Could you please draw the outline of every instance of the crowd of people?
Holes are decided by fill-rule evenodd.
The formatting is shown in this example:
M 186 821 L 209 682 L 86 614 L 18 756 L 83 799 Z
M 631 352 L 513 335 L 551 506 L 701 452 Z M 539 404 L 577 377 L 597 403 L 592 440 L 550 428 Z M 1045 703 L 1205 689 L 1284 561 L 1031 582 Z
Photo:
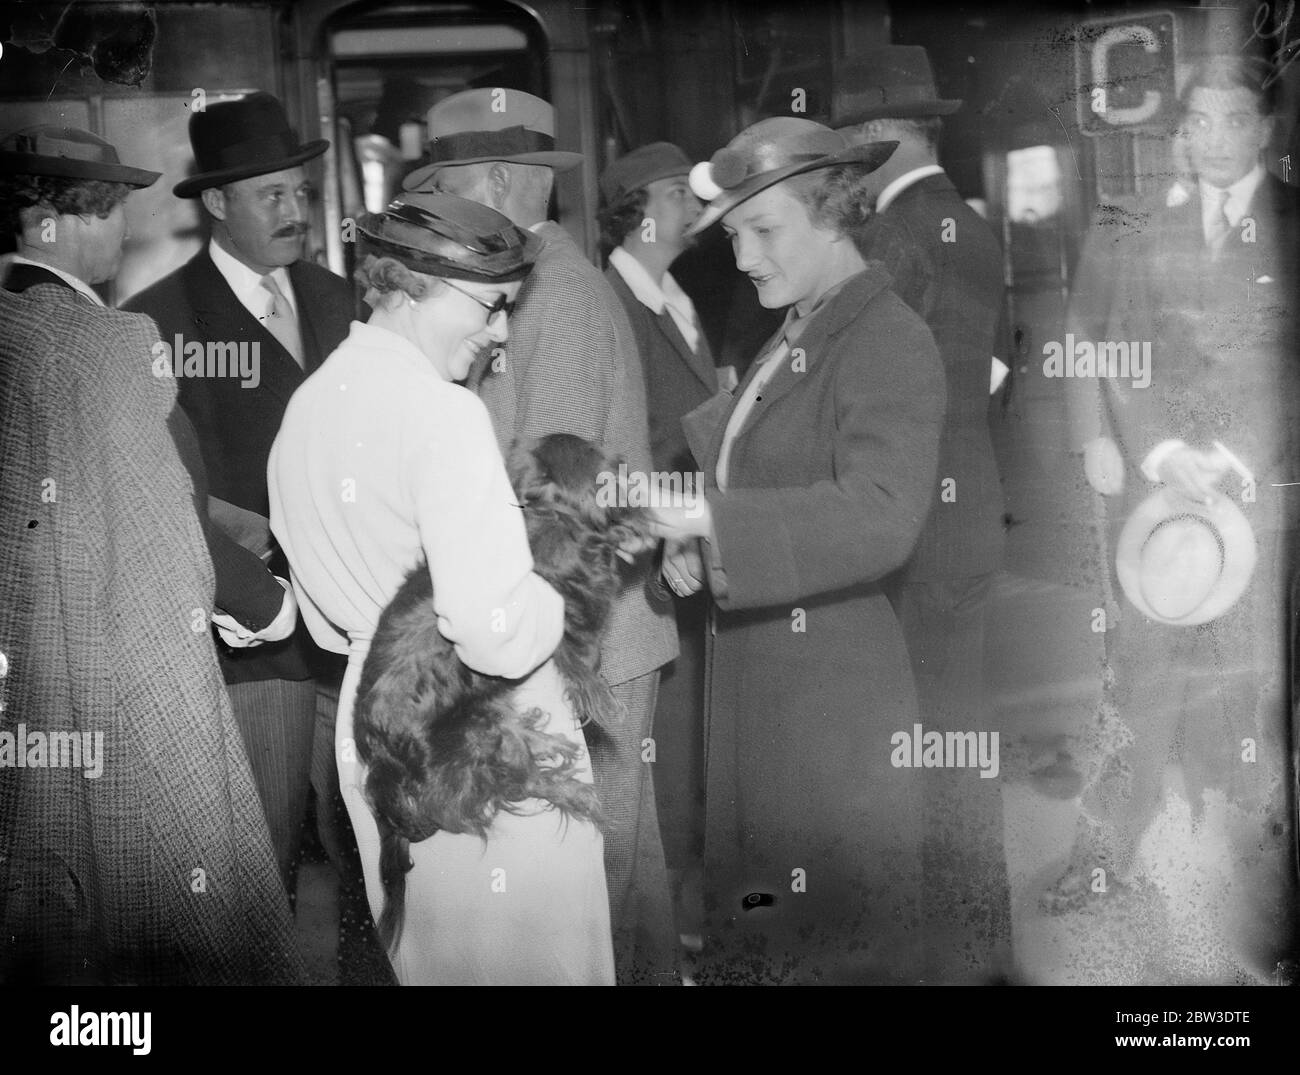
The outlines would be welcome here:
M 1001 783 L 974 765 L 921 764 L 923 729 L 949 744 L 997 734 L 984 679 L 985 622 L 993 578 L 1003 565 L 1003 499 L 986 413 L 1004 300 L 1000 245 L 938 164 L 942 121 L 962 104 L 940 96 L 924 49 L 892 45 L 852 59 L 827 124 L 789 115 L 754 122 L 700 165 L 666 141 L 631 149 L 600 174 L 603 274 L 548 214 L 555 174 L 591 163 L 555 147 L 554 109 L 524 91 L 468 89 L 429 110 L 426 155 L 385 210 L 362 217 L 353 282 L 303 259 L 310 195 L 304 167 L 329 144 L 301 141 L 275 96 L 258 92 L 193 113 L 189 131 L 197 169 L 173 193 L 202 201 L 210 236 L 194 258 L 113 311 L 92 290 L 118 269 L 129 193 L 157 180 L 84 130 L 30 127 L 0 142 L 0 194 L 17 246 L 0 279 L 1 647 L 7 660 L 5 729 L 104 738 L 103 778 L 40 762 L 0 767 L 0 977 L 15 981 L 135 983 L 302 982 L 291 907 L 312 788 L 325 849 L 374 924 L 384 919 L 386 842 L 354 727 L 358 688 L 379 620 L 409 572 L 426 563 L 438 630 L 469 670 L 513 681 L 512 706 L 539 713 L 600 805 L 589 817 L 533 797 L 496 812 L 484 837 L 444 829 L 409 845 L 403 926 L 387 948 L 369 925 L 364 940 L 401 984 L 678 984 L 685 945 L 700 984 L 985 984 L 1015 978 Z M 1145 391 L 1101 378 L 1074 381 L 1077 446 L 1117 543 L 1128 542 L 1139 595 L 1107 640 L 1119 711 L 1134 733 L 1096 793 L 1068 871 L 1045 900 L 1112 898 L 1129 884 L 1175 738 L 1189 779 L 1216 782 L 1279 849 L 1291 820 L 1263 815 L 1286 772 L 1285 587 L 1291 522 L 1278 488 L 1290 475 L 1294 354 L 1286 311 L 1297 247 L 1294 192 L 1263 172 L 1270 108 L 1250 64 L 1220 58 L 1187 78 L 1181 132 L 1192 176 L 1145 229 L 1089 242 L 1070 315 L 1080 339 L 1152 340 L 1156 375 Z M 538 572 L 505 460 L 512 447 L 560 432 L 582 438 L 659 483 L 599 640 L 600 666 L 620 719 L 584 725 L 552 656 L 566 629 L 565 601 Z M 762 307 L 783 317 L 741 376 L 716 363 L 694 304 L 670 268 L 715 224 Z M 1243 504 L 1260 566 L 1241 571 L 1222 482 L 1235 465 L 1259 494 Z M 250 344 L 260 357 L 256 379 L 213 371 L 209 356 Z M 1145 509 L 1137 552 L 1120 531 Z

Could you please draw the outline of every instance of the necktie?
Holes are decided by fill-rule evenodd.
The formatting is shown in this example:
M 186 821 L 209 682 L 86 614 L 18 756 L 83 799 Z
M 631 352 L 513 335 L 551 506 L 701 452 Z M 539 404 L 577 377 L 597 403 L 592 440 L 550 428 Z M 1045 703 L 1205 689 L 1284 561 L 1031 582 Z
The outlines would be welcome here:
M 271 293 L 271 306 L 262 320 L 264 325 L 291 355 L 300 367 L 304 366 L 302 343 L 296 317 L 292 308 L 273 276 L 269 274 L 261 278 L 261 286 Z
M 1208 248 L 1213 259 L 1218 257 L 1228 236 L 1233 231 L 1233 226 L 1226 213 L 1226 207 L 1229 195 L 1229 191 L 1214 189 L 1213 193 L 1215 204 L 1208 223 L 1206 239 Z

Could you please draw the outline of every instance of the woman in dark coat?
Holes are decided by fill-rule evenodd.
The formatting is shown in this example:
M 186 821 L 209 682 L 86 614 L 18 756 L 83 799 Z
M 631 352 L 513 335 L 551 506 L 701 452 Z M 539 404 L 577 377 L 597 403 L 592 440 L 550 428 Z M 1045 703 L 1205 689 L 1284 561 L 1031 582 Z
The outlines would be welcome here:
M 755 123 L 715 156 L 696 193 L 716 195 L 695 230 L 721 219 L 737 258 L 767 308 L 791 307 L 784 325 L 758 356 L 736 393 L 717 396 L 683 420 L 707 484 L 705 503 L 656 509 L 662 531 L 670 540 L 664 579 L 678 593 L 709 586 L 715 602 L 706 739 L 708 931 L 701 980 L 711 982 L 891 983 L 917 981 L 919 853 L 917 819 L 922 771 L 893 765 L 895 734 L 912 732 L 917 715 L 914 687 L 900 628 L 878 582 L 907 559 L 925 518 L 934 480 L 946 389 L 935 346 L 927 326 L 890 291 L 890 278 L 877 263 L 864 263 L 851 238 L 870 214 L 860 179 L 893 152 L 893 142 L 849 148 L 839 134 L 810 121 L 780 117 Z

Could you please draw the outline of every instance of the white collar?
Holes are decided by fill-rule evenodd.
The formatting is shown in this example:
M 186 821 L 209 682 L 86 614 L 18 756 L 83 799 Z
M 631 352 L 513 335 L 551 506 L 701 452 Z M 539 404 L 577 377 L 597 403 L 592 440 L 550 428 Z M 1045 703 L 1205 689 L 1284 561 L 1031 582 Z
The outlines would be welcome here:
M 222 248 L 214 239 L 209 239 L 208 250 L 213 263 L 241 303 L 257 317 L 263 316 L 268 308 L 269 292 L 261 286 L 262 276 Z M 286 267 L 277 267 L 270 273 L 297 314 L 296 302 Z
M 609 264 L 616 269 L 636 298 L 655 313 L 660 314 L 664 312 L 665 305 L 677 307 L 681 312 L 694 311 L 691 301 L 669 272 L 665 271 L 662 282 L 656 282 L 642 263 L 620 246 L 613 249 L 609 257 Z
M 1224 212 L 1230 222 L 1235 226 L 1245 214 L 1264 176 L 1264 170 L 1258 162 L 1247 174 L 1227 188 L 1220 188 L 1198 179 L 1204 217 L 1218 201 L 1209 196 L 1210 192 L 1226 191 L 1227 197 L 1224 207 Z
M 887 185 L 878 195 L 876 205 L 876 212 L 882 212 L 903 190 L 921 180 L 934 175 L 943 174 L 943 168 L 937 164 L 929 164 L 909 171 L 899 176 Z
M 58 277 L 67 283 L 77 291 L 98 306 L 105 307 L 104 303 L 97 293 L 85 282 L 58 267 L 14 253 L 6 256 L 3 260 L 3 268 L 0 272 L 0 276 L 6 273 L 10 264 L 22 264 L 40 268 Z

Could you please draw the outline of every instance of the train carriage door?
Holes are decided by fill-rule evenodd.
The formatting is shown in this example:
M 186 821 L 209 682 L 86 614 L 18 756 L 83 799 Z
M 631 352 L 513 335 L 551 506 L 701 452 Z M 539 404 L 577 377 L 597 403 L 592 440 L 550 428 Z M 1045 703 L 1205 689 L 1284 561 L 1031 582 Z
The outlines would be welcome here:
M 322 136 L 329 139 L 323 205 L 327 257 L 332 270 L 350 275 L 355 255 L 353 223 L 362 212 L 381 210 L 401 188 L 401 181 L 425 155 L 427 110 L 447 96 L 473 87 L 525 91 L 550 101 L 557 109 L 557 145 L 594 157 L 585 25 L 559 5 L 524 6 L 500 0 L 471 3 L 363 3 L 348 5 L 307 5 L 299 14 L 299 41 L 315 62 L 302 65 L 303 99 L 312 93 L 319 111 Z M 588 237 L 594 178 L 587 167 L 557 176 L 555 209 L 561 221 L 582 242 Z

